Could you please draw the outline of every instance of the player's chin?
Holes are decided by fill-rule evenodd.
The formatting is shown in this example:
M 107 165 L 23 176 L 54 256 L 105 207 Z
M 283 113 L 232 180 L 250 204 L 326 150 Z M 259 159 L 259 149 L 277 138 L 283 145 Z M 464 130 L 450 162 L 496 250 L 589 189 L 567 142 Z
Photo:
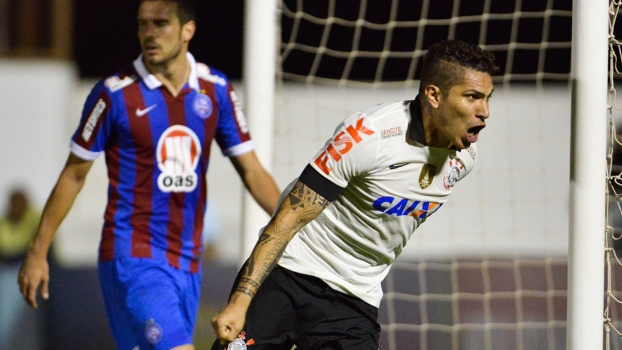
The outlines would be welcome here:
M 152 67 L 166 67 L 167 65 L 170 61 L 168 61 L 164 59 L 154 59 L 152 60 L 147 60 L 148 65 Z
M 469 147 L 473 142 L 468 139 L 464 139 L 460 140 L 460 143 L 456 143 L 454 146 L 458 149 L 465 149 Z
M 143 51 L 143 55 L 145 62 L 146 62 L 151 65 L 160 65 L 164 60 L 159 53 L 154 50 L 150 50 L 146 51 Z
M 467 142 L 463 142 L 460 144 L 456 144 L 455 143 L 454 148 L 460 150 L 467 149 L 470 145 L 471 144 Z

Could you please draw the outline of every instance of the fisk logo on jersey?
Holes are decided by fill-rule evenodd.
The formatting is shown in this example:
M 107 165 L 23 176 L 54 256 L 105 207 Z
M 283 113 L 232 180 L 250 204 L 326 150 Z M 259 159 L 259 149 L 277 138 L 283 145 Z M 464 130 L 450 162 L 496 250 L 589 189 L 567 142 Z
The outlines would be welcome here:
M 349 152 L 355 144 L 357 144 L 362 141 L 364 135 L 371 135 L 375 132 L 366 128 L 363 124 L 364 119 L 360 117 L 354 125 L 350 125 L 345 128 L 345 130 L 338 133 L 330 144 L 325 148 L 327 149 L 317 157 L 314 162 L 319 169 L 327 175 L 330 173 L 331 169 L 327 164 L 328 160 L 331 158 L 338 162 L 341 160 L 341 156 Z
M 185 126 L 179 125 L 175 125 L 170 127 L 163 133 L 158 142 L 157 151 L 157 162 L 161 173 L 158 178 L 158 187 L 164 192 L 189 192 L 195 189 L 198 181 L 198 177 L 195 171 L 201 154 L 201 144 L 196 134 L 190 129 Z
M 414 201 L 403 198 L 398 198 L 390 196 L 384 196 L 375 200 L 372 204 L 373 208 L 386 214 L 400 216 L 412 216 L 416 218 L 423 219 L 427 218 L 439 209 L 443 203 L 420 201 Z

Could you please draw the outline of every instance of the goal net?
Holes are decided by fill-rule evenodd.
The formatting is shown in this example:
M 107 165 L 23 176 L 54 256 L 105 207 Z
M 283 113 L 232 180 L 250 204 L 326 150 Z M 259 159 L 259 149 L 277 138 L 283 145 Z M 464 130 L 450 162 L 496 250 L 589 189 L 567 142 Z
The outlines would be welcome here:
M 620 87 L 618 82 L 622 72 L 622 42 L 617 39 L 622 35 L 622 25 L 618 22 L 622 19 L 619 15 L 622 5 L 621 1 L 611 0 L 609 8 L 609 38 L 610 42 L 609 51 L 610 62 L 608 71 L 609 81 L 608 109 L 609 119 L 609 131 L 607 153 L 607 193 L 606 228 L 605 271 L 606 275 L 605 282 L 605 310 L 604 314 L 605 336 L 605 346 L 607 350 L 622 347 L 622 280 L 620 276 L 622 272 L 622 139 L 622 110 L 617 93 Z
M 449 37 L 474 42 L 495 54 L 502 73 L 493 78 L 496 84 L 488 125 L 478 142 L 480 161 L 472 173 L 457 186 L 448 202 L 415 233 L 384 283 L 385 297 L 380 309 L 381 349 L 566 349 L 567 264 L 568 244 L 571 99 L 570 78 L 572 31 L 572 0 L 453 0 L 449 1 L 361 0 L 279 0 L 280 45 L 277 70 L 279 79 L 275 108 L 275 146 L 273 172 L 278 182 L 287 183 L 299 173 L 341 120 L 352 113 L 379 103 L 415 98 L 422 57 L 431 44 Z M 608 313 L 615 321 L 617 308 L 612 301 Z M 610 285 L 613 297 L 619 284 L 613 281 Z M 622 217 L 617 210 L 611 217 Z

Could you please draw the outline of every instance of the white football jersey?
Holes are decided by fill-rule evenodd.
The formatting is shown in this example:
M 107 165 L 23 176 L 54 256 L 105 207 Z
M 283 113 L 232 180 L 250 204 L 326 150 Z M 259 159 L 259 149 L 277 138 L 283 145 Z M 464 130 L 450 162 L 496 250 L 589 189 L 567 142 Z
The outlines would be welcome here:
M 290 270 L 320 278 L 333 288 L 344 293 L 355 296 L 378 308 L 382 298 L 381 282 L 417 227 L 446 202 L 456 182 L 463 178 L 472 170 L 477 158 L 475 143 L 463 150 L 426 147 L 418 98 L 414 100 L 383 104 L 350 116 L 339 125 L 333 136 L 311 161 L 301 176 L 301 181 L 329 200 L 326 187 L 320 188 L 323 181 L 331 185 L 328 191 L 341 190 L 321 214 L 298 232 L 287 246 L 278 264 Z M 282 194 L 286 196 L 293 183 Z M 307 181 L 311 177 L 321 181 Z

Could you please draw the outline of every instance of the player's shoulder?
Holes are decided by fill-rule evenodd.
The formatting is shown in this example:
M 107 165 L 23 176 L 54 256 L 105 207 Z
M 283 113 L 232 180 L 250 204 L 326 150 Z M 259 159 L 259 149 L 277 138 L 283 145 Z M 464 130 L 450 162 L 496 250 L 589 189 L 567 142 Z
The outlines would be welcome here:
M 385 118 L 389 116 L 399 116 L 403 113 L 406 113 L 408 109 L 409 101 L 397 101 L 393 102 L 381 103 L 367 108 L 361 112 L 371 118 Z
M 196 62 L 196 69 L 197 77 L 202 80 L 218 85 L 223 86 L 228 86 L 229 80 L 225 73 L 219 70 L 204 63 L 200 62 Z
M 478 156 L 477 149 L 477 144 L 473 142 L 470 146 L 457 152 L 457 157 L 462 160 L 463 163 L 469 167 L 471 167 L 475 162 L 476 164 Z
M 135 68 L 131 65 L 127 65 L 127 66 L 119 70 L 113 74 L 101 80 L 98 85 L 100 85 L 107 90 L 112 93 L 121 90 L 126 87 L 139 81 L 139 76 Z
M 376 130 L 380 130 L 396 128 L 396 129 L 407 125 L 408 121 L 408 101 L 399 101 L 395 102 L 383 103 L 368 108 L 358 113 L 359 117 L 366 119 L 364 123 Z

